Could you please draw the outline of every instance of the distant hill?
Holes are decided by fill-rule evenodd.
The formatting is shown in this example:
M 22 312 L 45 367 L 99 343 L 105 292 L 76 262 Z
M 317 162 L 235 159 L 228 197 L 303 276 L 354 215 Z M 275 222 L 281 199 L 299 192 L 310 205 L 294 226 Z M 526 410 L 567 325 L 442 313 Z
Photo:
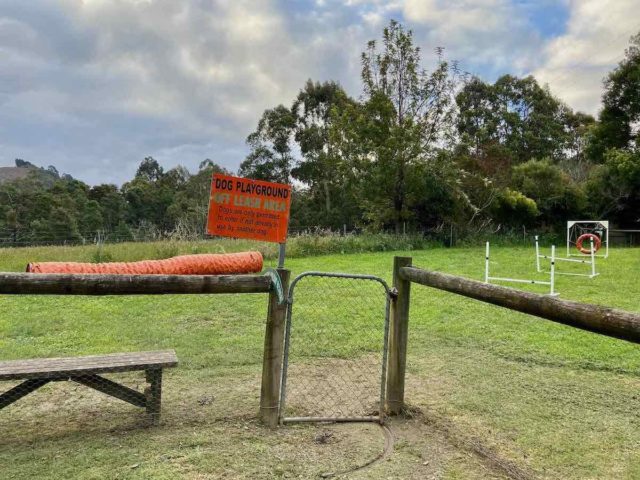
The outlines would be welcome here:
M 25 178 L 28 174 L 36 169 L 35 167 L 0 167 L 0 183 L 9 182 Z
M 46 169 L 33 164 L 30 162 L 20 159 L 15 159 L 15 167 L 0 167 L 0 184 L 14 181 L 22 179 L 26 177 L 30 174 L 34 174 L 43 180 L 48 185 L 61 178 L 71 180 L 74 178 L 69 175 L 63 173 L 62 177 L 54 166 L 48 166 Z

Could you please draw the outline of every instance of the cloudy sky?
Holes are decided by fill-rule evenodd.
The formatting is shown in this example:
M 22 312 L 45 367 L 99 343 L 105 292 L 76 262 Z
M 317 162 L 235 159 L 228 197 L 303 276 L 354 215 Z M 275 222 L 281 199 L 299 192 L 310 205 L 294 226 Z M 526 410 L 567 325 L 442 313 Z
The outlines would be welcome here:
M 0 166 L 12 165 L 15 157 L 41 165 L 50 165 L 90 183 L 112 182 L 119 184 L 132 177 L 141 158 L 152 154 L 167 168 L 182 164 L 193 170 L 207 157 L 235 171 L 246 154 L 245 137 L 253 130 L 262 111 L 281 103 L 289 105 L 306 79 L 339 81 L 354 97 L 360 95 L 359 56 L 367 40 L 379 37 L 382 28 L 392 17 L 411 27 L 428 63 L 436 46 L 446 47 L 447 58 L 458 60 L 462 69 L 491 81 L 503 73 L 533 74 L 572 107 L 596 114 L 599 107 L 603 76 L 622 59 L 630 36 L 640 30 L 640 0 L 106 0 L 0 0 Z

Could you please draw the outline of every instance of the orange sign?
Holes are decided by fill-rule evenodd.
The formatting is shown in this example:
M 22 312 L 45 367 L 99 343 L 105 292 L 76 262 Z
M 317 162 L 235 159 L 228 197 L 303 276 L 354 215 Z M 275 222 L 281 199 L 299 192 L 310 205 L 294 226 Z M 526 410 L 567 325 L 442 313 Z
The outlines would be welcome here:
M 208 234 L 237 238 L 246 238 L 271 242 L 284 243 L 287 237 L 291 195 L 291 186 L 287 185 L 218 174 L 213 174 L 208 215 L 207 230 Z

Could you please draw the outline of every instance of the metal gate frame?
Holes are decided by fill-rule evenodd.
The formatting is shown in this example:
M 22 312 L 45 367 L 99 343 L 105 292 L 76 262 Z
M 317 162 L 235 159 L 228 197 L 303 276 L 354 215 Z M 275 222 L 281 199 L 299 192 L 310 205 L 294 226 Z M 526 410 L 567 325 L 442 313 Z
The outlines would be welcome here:
M 390 308 L 393 293 L 384 279 L 373 275 L 336 273 L 328 272 L 310 271 L 297 275 L 290 285 L 287 298 L 287 309 L 284 350 L 280 389 L 280 402 L 279 406 L 280 424 L 307 422 L 367 422 L 384 423 L 385 399 L 389 330 Z M 386 298 L 385 307 L 384 331 L 382 347 L 382 367 L 381 371 L 379 407 L 377 416 L 346 417 L 285 417 L 287 376 L 289 360 L 289 351 L 291 334 L 292 314 L 294 299 L 294 288 L 300 280 L 307 277 L 316 277 L 337 278 L 376 281 L 383 286 Z

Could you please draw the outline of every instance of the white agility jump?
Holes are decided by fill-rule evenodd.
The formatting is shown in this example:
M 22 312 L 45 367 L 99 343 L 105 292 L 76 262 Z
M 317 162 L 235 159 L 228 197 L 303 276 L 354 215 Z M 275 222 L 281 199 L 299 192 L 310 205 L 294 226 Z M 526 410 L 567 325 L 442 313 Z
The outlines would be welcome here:
M 555 246 L 551 246 L 551 256 L 547 257 L 550 261 L 550 268 L 549 272 L 550 276 L 550 280 L 548 281 L 521 279 L 498 277 L 494 277 L 490 276 L 490 243 L 486 241 L 485 268 L 485 276 L 484 283 L 491 283 L 491 281 L 502 282 L 522 283 L 538 285 L 546 285 L 550 287 L 549 296 L 556 296 L 559 294 L 554 290 L 555 282 L 555 262 L 556 258 L 555 253 Z
M 582 276 L 590 278 L 594 278 L 595 276 L 599 275 L 596 271 L 594 238 L 589 238 L 590 246 L 590 260 L 581 260 L 570 258 L 557 257 L 552 260 L 590 265 L 590 273 L 577 273 L 556 271 L 555 274 L 559 275 L 578 276 Z M 551 257 L 540 253 L 539 238 L 536 234 L 535 239 L 536 265 L 537 272 L 543 272 L 540 263 L 540 259 L 547 259 L 551 260 Z

